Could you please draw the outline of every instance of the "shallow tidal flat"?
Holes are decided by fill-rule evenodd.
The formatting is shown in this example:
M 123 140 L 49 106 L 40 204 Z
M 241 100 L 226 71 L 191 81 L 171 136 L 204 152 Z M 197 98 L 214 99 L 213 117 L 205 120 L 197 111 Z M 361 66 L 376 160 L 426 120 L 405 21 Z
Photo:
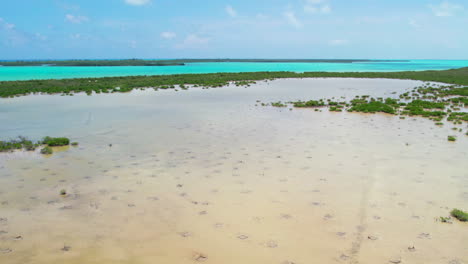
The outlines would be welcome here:
M 126 94 L 77 95 L 73 96 L 39 95 L 0 100 L 1 139 L 23 135 L 38 139 L 43 135 L 66 136 L 80 142 L 81 146 L 46 157 L 33 153 L 0 154 L 0 264 L 19 263 L 49 264 L 60 263 L 224 263 L 295 264 L 318 263 L 386 263 L 457 264 L 468 263 L 468 224 L 455 221 L 450 225 L 436 220 L 441 216 L 447 216 L 452 208 L 468 209 L 468 137 L 460 134 L 456 142 L 447 142 L 447 134 L 451 134 L 451 124 L 436 127 L 433 121 L 417 117 L 405 118 L 383 114 L 316 112 L 311 109 L 295 109 L 262 107 L 256 101 L 266 102 L 341 97 L 351 99 L 356 95 L 394 97 L 422 83 L 417 81 L 370 79 L 285 79 L 259 83 L 246 88 L 231 86 L 222 88 L 154 91 L 136 91 Z M 67 197 L 59 196 L 62 189 L 67 189 Z

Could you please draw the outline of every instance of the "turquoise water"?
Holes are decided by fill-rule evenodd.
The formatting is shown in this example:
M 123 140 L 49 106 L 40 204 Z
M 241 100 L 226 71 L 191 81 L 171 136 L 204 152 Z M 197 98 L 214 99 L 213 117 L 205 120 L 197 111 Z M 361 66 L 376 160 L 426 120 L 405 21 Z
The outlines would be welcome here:
M 468 60 L 411 60 L 403 62 L 401 61 L 369 62 L 345 63 L 269 63 L 247 62 L 222 62 L 200 63 L 189 63 L 184 66 L 165 66 L 161 67 L 149 66 L 125 66 L 103 67 L 56 67 L 44 66 L 22 67 L 0 67 L 0 81 L 40 79 L 53 79 L 72 78 L 126 76 L 135 75 L 158 75 L 179 74 L 202 73 L 231 72 L 281 71 L 288 71 L 301 72 L 312 71 L 349 72 L 353 71 L 357 72 L 368 71 L 376 72 L 383 71 L 411 71 L 434 70 L 441 70 L 464 67 L 468 67 Z

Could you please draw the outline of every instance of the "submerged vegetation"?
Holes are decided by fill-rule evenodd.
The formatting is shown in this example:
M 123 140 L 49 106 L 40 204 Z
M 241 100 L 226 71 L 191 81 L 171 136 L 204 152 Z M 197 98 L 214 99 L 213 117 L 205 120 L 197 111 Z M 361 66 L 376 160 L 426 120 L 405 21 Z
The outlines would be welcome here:
M 330 77 L 347 78 L 376 78 L 405 79 L 440 82 L 461 85 L 468 85 L 468 67 L 464 68 L 439 71 L 416 71 L 394 72 L 307 72 L 303 73 L 287 72 L 257 72 L 235 73 L 187 74 L 144 76 L 109 77 L 99 78 L 58 79 L 44 80 L 14 81 L 4 81 L 0 82 L 0 97 L 10 97 L 38 93 L 52 94 L 59 93 L 67 95 L 75 93 L 84 92 L 88 94 L 97 93 L 103 93 L 126 92 L 140 88 L 168 89 L 190 85 L 197 87 L 221 87 L 232 82 L 239 85 L 245 86 L 256 81 L 277 79 L 278 78 L 325 78 Z M 445 91 L 440 95 L 451 96 L 468 96 L 468 87 L 462 87 Z M 429 87 L 424 87 L 426 93 L 431 94 Z
M 52 154 L 54 150 L 50 147 L 62 146 L 66 146 L 70 145 L 70 139 L 63 137 L 53 138 L 55 137 L 45 137 L 41 140 L 34 143 L 34 142 L 20 135 L 18 138 L 7 141 L 0 141 L 0 152 L 11 152 L 16 150 L 35 151 L 39 147 L 44 147 L 40 151 L 41 154 Z M 79 143 L 73 142 L 77 145 Z

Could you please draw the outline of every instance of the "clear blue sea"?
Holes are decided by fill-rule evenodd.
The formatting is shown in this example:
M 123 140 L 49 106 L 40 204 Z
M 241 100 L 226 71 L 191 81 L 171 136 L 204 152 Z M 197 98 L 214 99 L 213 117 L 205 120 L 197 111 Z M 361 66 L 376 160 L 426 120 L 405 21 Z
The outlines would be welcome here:
M 46 79 L 81 78 L 86 77 L 103 77 L 120 76 L 143 75 L 158 75 L 179 74 L 202 73 L 233 72 L 279 71 L 305 72 L 310 71 L 347 72 L 360 72 L 367 71 L 372 72 L 442 70 L 455 68 L 468 67 L 468 60 L 412 60 L 403 62 L 401 61 L 369 62 L 343 63 L 270 63 L 248 62 L 221 62 L 199 63 L 189 63 L 184 66 L 124 66 L 102 67 L 67 67 L 45 66 L 21 67 L 10 67 L 0 66 L 0 81 L 15 80 Z

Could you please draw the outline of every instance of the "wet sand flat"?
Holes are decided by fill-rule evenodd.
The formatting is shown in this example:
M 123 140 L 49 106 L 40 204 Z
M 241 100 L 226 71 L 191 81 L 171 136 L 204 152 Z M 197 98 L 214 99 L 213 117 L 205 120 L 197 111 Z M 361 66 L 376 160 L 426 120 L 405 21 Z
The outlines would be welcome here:
M 456 143 L 446 142 L 452 126 L 436 127 L 432 121 L 416 117 L 404 119 L 384 114 L 333 113 L 325 109 L 321 112 L 305 109 L 262 107 L 257 101 L 266 102 L 341 97 L 352 98 L 356 95 L 391 97 L 421 84 L 416 81 L 372 79 L 289 79 L 261 82 L 246 88 L 232 86 L 214 89 L 191 88 L 185 91 L 136 91 L 126 94 L 60 96 L 56 95 L 39 95 L 0 100 L 1 138 L 25 135 L 38 138 L 45 135 L 69 137 L 81 145 L 46 157 L 33 153 L 0 154 L 0 263 L 143 263 L 263 263 L 267 264 L 344 263 L 438 263 L 457 264 L 468 263 L 468 224 L 455 221 L 447 225 L 436 220 L 441 216 L 447 216 L 452 208 L 468 209 L 468 137 L 459 136 Z M 60 189 L 67 189 L 67 197 L 59 196 Z

